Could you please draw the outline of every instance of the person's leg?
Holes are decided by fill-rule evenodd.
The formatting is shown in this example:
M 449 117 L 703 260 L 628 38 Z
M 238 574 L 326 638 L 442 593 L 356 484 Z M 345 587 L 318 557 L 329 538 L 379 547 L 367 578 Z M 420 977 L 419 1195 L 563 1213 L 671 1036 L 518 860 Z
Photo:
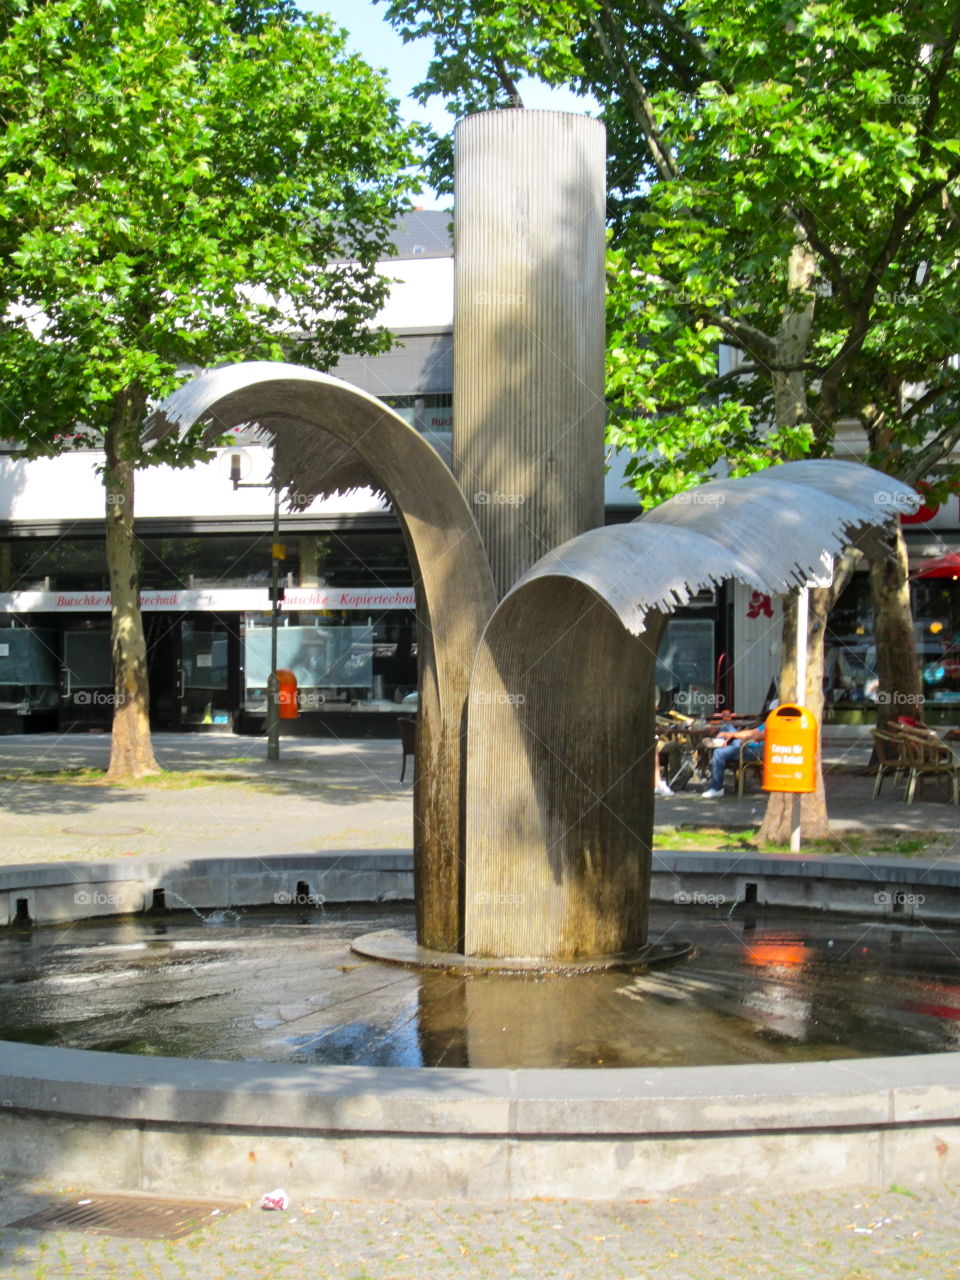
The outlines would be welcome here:
M 740 743 L 736 740 L 723 747 L 716 749 L 713 754 L 710 767 L 710 790 L 723 790 L 724 780 L 724 774 L 727 768 L 736 763 L 739 757 Z

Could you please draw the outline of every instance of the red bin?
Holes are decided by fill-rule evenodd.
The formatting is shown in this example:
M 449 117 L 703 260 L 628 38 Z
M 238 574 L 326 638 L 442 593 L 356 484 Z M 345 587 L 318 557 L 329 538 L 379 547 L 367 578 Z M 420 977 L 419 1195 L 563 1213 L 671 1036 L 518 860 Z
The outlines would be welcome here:
M 784 704 L 775 708 L 767 718 L 765 726 L 762 787 L 770 792 L 809 793 L 815 791 L 819 750 L 819 728 L 815 717 L 804 707 L 793 704 Z
M 295 673 L 289 669 L 277 668 L 276 673 L 278 708 L 278 715 L 281 720 L 290 720 L 298 718 L 299 713 L 298 700 L 298 683 Z

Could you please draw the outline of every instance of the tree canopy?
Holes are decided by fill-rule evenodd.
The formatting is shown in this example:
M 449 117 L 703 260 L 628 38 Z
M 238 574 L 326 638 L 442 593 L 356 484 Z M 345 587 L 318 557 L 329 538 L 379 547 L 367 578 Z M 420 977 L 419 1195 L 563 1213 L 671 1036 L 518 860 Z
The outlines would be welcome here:
M 107 557 L 111 589 L 115 695 L 110 780 L 156 770 L 149 734 L 146 646 L 139 612 L 134 497 L 136 467 L 152 462 L 186 463 L 196 456 L 195 440 L 143 452 L 140 433 L 148 403 L 167 394 L 195 368 L 258 358 L 300 360 L 326 368 L 344 351 L 380 351 L 391 339 L 371 326 L 390 285 L 375 269 L 388 252 L 390 232 L 413 191 L 417 130 L 403 125 L 380 75 L 346 50 L 345 35 L 321 17 L 302 17 L 287 0 L 227 4 L 216 0 L 12 0 L 0 21 L 0 436 L 21 440 L 30 454 L 57 452 L 79 430 L 103 442 Z
M 15 4 L 0 49 L 0 390 L 3 403 L 0 435 L 17 437 L 39 452 L 78 421 L 103 432 L 115 420 L 117 396 L 159 397 L 173 388 L 189 367 L 242 359 L 282 357 L 327 366 L 343 350 L 379 350 L 388 339 L 368 328 L 389 287 L 373 268 L 386 254 L 388 232 L 411 194 L 415 134 L 401 123 L 380 76 L 345 49 L 345 37 L 321 17 L 299 18 L 284 3 L 236 8 L 209 0 L 49 0 L 44 5 Z
M 960 436 L 957 411 L 958 217 L 956 206 L 960 161 L 960 5 L 934 0 L 888 7 L 871 0 L 759 0 L 676 3 L 569 0 L 503 5 L 480 0 L 441 7 L 393 0 L 387 12 L 402 33 L 433 36 L 436 54 L 420 94 L 445 94 L 454 112 L 519 105 L 522 76 L 573 85 L 596 100 L 608 128 L 611 244 L 608 373 L 612 442 L 637 451 L 629 469 L 641 493 L 656 499 L 700 481 L 721 458 L 737 472 L 768 464 L 774 458 L 831 453 L 839 423 L 857 421 L 866 432 L 868 461 L 915 481 L 948 456 Z M 433 152 L 439 174 L 449 162 L 449 147 L 441 143 Z M 717 367 L 720 343 L 734 353 L 724 368 Z

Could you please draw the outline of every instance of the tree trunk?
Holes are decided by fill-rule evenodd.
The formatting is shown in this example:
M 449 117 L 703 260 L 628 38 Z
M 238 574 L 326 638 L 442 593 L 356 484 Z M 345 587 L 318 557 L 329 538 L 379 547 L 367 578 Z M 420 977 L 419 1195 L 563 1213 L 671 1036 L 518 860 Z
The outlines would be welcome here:
M 849 550 L 834 563 L 833 581 L 828 588 L 810 588 L 807 647 L 807 674 L 803 697 L 798 700 L 796 686 L 796 596 L 787 597 L 784 604 L 781 672 L 779 685 L 781 702 L 798 701 L 814 715 L 822 728 L 826 625 L 831 611 L 861 559 L 861 552 Z M 787 845 L 792 831 L 792 798 L 789 794 L 771 792 L 769 796 L 766 812 L 758 834 L 759 841 Z M 809 838 L 824 838 L 830 834 L 821 764 L 817 771 L 815 792 L 801 795 L 800 810 L 801 834 Z
M 139 603 L 139 580 L 134 531 L 135 461 L 139 429 L 145 407 L 144 398 L 131 392 L 118 403 L 113 425 L 105 437 L 106 461 L 104 480 L 106 495 L 106 551 L 111 593 L 111 633 L 114 675 L 114 708 L 110 762 L 105 781 L 114 782 L 159 772 L 150 737 L 146 645 Z
M 788 264 L 788 295 L 776 343 L 775 367 L 771 374 L 775 419 L 777 427 L 797 426 L 807 421 L 806 377 L 802 367 L 809 343 L 815 303 L 813 285 L 817 263 L 798 229 L 798 240 L 792 247 Z M 807 690 L 815 689 L 817 705 L 812 706 L 805 695 L 798 697 L 796 687 L 796 596 L 790 596 L 784 601 L 779 702 L 799 701 L 819 718 L 822 710 L 823 620 L 816 626 L 815 615 L 821 605 L 814 600 L 821 592 L 815 589 L 810 591 L 810 621 L 807 651 Z M 791 835 L 793 796 L 771 791 L 758 837 L 763 842 L 788 843 Z M 801 827 L 810 836 L 824 835 L 829 831 L 823 790 L 822 769 L 817 770 L 817 792 L 803 798 Z
M 878 557 L 871 561 L 870 572 L 878 673 L 877 728 L 885 728 L 888 722 L 902 715 L 923 719 L 923 702 L 920 667 L 918 661 L 909 588 L 909 575 L 906 544 L 898 524 L 886 540 L 891 552 L 890 558 Z
M 782 655 L 780 681 L 780 702 L 797 702 L 813 714 L 819 726 L 822 722 L 823 699 L 824 643 L 827 619 L 836 593 L 833 588 L 810 588 L 809 603 L 806 682 L 803 694 L 798 696 L 796 656 L 797 596 L 791 596 L 785 601 L 783 623 Z M 771 792 L 758 838 L 763 843 L 788 844 L 793 827 L 794 796 L 789 793 Z M 808 838 L 826 838 L 830 832 L 825 796 L 822 767 L 818 767 L 816 775 L 816 791 L 800 795 L 800 825 L 802 835 Z

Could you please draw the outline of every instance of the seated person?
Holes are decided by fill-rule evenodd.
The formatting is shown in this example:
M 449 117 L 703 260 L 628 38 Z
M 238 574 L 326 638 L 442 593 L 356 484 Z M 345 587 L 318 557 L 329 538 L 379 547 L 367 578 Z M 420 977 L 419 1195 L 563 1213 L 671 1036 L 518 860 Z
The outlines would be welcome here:
M 654 794 L 658 797 L 672 797 L 675 793 L 662 777 L 660 763 L 660 753 L 665 747 L 659 736 L 655 741 L 654 754 Z
M 741 747 L 743 747 L 743 760 L 756 760 L 762 757 L 764 744 L 765 722 L 754 728 L 737 731 L 724 731 L 717 736 L 726 744 L 716 748 L 713 753 L 710 765 L 710 786 L 700 794 L 705 798 L 718 798 L 724 795 L 723 782 L 725 770 L 738 764 L 741 758 Z

